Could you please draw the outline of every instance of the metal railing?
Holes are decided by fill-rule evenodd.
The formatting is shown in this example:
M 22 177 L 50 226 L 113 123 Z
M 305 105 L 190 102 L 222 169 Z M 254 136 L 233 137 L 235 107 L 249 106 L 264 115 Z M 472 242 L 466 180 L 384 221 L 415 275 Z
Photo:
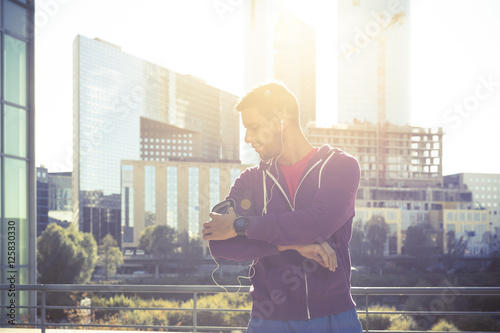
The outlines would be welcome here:
M 204 285 L 76 285 L 68 284 L 60 285 L 54 284 L 42 285 L 17 285 L 15 290 L 22 291 L 37 292 L 40 301 L 38 306 L 18 306 L 19 309 L 34 309 L 40 312 L 38 320 L 31 322 L 16 322 L 16 327 L 30 327 L 41 328 L 41 332 L 45 333 L 46 327 L 57 328 L 74 328 L 78 327 L 93 328 L 128 328 L 132 330 L 141 329 L 164 329 L 177 331 L 182 330 L 192 332 L 213 332 L 246 331 L 246 327 L 204 326 L 198 325 L 198 314 L 202 312 L 249 312 L 249 310 L 239 309 L 198 308 L 199 294 L 211 294 L 224 293 L 225 291 L 218 286 Z M 428 317 L 433 316 L 489 316 L 500 318 L 500 312 L 466 311 L 444 311 L 446 305 L 456 301 L 457 297 L 466 296 L 487 296 L 496 297 L 500 296 L 500 287 L 458 287 L 451 284 L 445 287 L 352 287 L 352 294 L 358 301 L 358 315 L 363 318 L 364 323 L 363 332 L 389 332 L 391 331 L 370 330 L 370 318 L 379 315 L 396 315 Z M 112 310 L 146 310 L 187 311 L 192 312 L 192 325 L 187 326 L 157 325 L 112 325 L 108 324 L 56 323 L 47 321 L 47 309 Z M 71 293 L 76 292 L 87 292 L 121 294 L 122 293 L 156 293 L 179 294 L 192 294 L 193 308 L 149 308 L 139 307 L 61 306 L 47 304 L 47 296 L 49 292 Z M 374 311 L 369 309 L 369 297 L 376 296 L 435 296 L 430 303 L 429 309 L 420 311 L 406 311 L 402 310 L 388 311 Z M 249 286 L 229 286 L 226 291 L 231 292 L 239 291 L 245 293 L 249 293 Z M 0 291 L 9 291 L 9 285 L 0 285 Z M 0 327 L 10 327 L 4 323 L 0 323 Z M 364 304 L 360 304 L 359 298 L 364 299 Z M 416 333 L 426 331 L 410 331 Z

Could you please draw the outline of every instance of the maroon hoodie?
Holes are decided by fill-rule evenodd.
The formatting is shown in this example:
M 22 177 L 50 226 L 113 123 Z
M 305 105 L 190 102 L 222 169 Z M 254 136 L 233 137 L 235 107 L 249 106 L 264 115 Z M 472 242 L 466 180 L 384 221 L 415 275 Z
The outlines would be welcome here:
M 210 249 L 215 257 L 230 260 L 253 260 L 254 271 L 250 269 L 252 283 L 251 296 L 253 300 L 252 318 L 269 320 L 303 320 L 317 318 L 350 310 L 355 306 L 350 293 L 350 257 L 348 251 L 348 245 L 352 232 L 352 221 L 355 214 L 355 201 L 360 179 L 360 167 L 355 158 L 339 149 L 325 145 L 309 160 L 292 202 L 283 174 L 273 161 L 267 162 L 262 161 L 259 165 L 245 170 L 235 182 L 227 198 L 235 199 L 237 216 L 248 216 L 247 237 L 236 237 L 222 241 L 210 241 Z M 312 260 L 304 257 L 294 250 L 278 252 L 275 246 L 304 245 L 326 241 L 336 251 L 338 266 L 334 273 Z

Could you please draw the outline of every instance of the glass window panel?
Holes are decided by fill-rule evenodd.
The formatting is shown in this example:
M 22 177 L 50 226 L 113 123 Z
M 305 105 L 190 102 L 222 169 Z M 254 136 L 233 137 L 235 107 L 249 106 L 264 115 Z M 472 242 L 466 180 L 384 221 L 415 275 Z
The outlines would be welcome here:
M 178 199 L 177 182 L 177 167 L 167 167 L 167 225 L 177 230 L 178 229 L 177 216 Z
M 231 181 L 231 186 L 233 185 L 235 181 L 239 176 L 241 172 L 240 169 L 231 169 L 230 173 Z
M 28 260 L 29 256 L 29 239 L 27 215 L 28 215 L 27 206 L 27 162 L 22 160 L 13 159 L 9 158 L 5 158 L 5 193 L 9 193 L 5 198 L 5 224 L 14 226 L 16 237 L 16 265 L 25 265 L 29 264 Z
M 134 241 L 133 232 L 134 227 L 133 212 L 134 199 L 133 198 L 133 165 L 121 165 L 122 173 L 121 177 L 122 181 L 121 200 L 121 222 L 122 226 L 123 238 L 123 242 L 131 243 Z
M 26 43 L 7 35 L 4 35 L 5 44 L 4 49 L 4 69 L 5 73 L 4 78 L 4 99 L 10 102 L 25 106 L 27 105 L 27 60 L 26 62 L 27 50 Z
M 218 168 L 210 168 L 209 192 L 210 200 L 210 208 L 214 207 L 215 205 L 221 201 L 220 194 L 220 169 Z
M 145 211 L 146 217 L 145 226 L 154 225 L 156 222 L 156 170 L 155 166 L 145 166 Z
M 27 268 L 22 268 L 18 270 L 18 279 L 19 279 L 17 283 L 22 284 L 29 284 L 29 276 L 30 268 L 26 267 Z M 16 294 L 18 294 L 18 299 L 16 304 L 21 304 L 26 305 L 30 304 L 29 301 L 29 292 L 27 291 L 20 291 Z M 23 316 L 27 316 L 29 313 L 29 309 L 21 308 L 20 307 L 18 314 L 20 317 Z
M 27 157 L 27 114 L 26 110 L 17 108 L 11 106 L 5 105 L 4 112 L 4 131 L 3 129 L 5 146 L 4 150 L 6 154 L 9 154 L 22 157 Z
M 9 1 L 4 1 L 4 27 L 10 31 L 14 33 L 22 36 L 27 38 L 27 26 L 28 28 L 27 19 L 27 12 L 24 8 Z
M 199 234 L 199 169 L 195 167 L 190 167 L 188 170 L 188 218 L 188 224 L 189 232 L 190 236 L 194 236 Z

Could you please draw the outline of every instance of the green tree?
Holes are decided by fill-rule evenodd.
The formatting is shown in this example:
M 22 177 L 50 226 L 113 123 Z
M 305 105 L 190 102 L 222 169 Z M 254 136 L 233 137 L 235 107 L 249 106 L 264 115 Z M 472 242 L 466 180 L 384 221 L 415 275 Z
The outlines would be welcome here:
M 91 234 L 79 232 L 75 226 L 71 226 L 66 229 L 59 226 L 55 223 L 51 223 L 46 229 L 37 239 L 37 267 L 39 275 L 39 283 L 48 284 L 62 284 L 87 283 L 90 279 L 94 270 L 97 259 L 97 244 Z M 77 301 L 74 295 L 62 293 L 47 293 L 47 304 L 58 306 L 76 305 Z M 57 321 L 67 316 L 62 309 L 48 309 L 47 314 L 51 319 Z
M 97 257 L 98 247 L 96 241 L 91 233 L 83 233 L 78 231 L 75 226 L 71 228 L 80 236 L 79 243 L 83 249 L 86 249 L 87 255 L 86 259 L 83 264 L 77 283 L 87 283 L 91 278 L 95 268 L 97 261 L 98 255 Z
M 362 224 L 361 220 L 358 220 L 353 223 L 352 234 L 351 239 L 349 243 L 349 249 L 353 263 L 354 264 L 362 264 L 366 256 L 366 246 L 365 235 L 363 231 Z
M 164 225 L 156 225 L 152 226 L 149 226 L 142 231 L 139 241 L 139 248 L 143 249 L 147 254 L 151 254 L 160 256 L 165 257 L 176 252 L 179 247 L 176 231 L 168 226 Z
M 180 247 L 180 251 L 179 256 L 181 259 L 180 264 L 179 271 L 183 276 L 187 276 L 187 275 L 196 271 L 197 266 L 196 261 L 203 259 L 203 253 L 202 242 L 200 238 L 190 238 L 187 231 L 184 231 L 178 234 L 178 238 Z
M 106 277 L 106 281 L 108 281 L 110 276 L 114 275 L 116 273 L 117 267 L 123 264 L 123 257 L 121 252 L 114 238 L 108 233 L 101 241 L 101 245 L 99 247 L 99 257 L 98 264 L 104 268 L 105 273 Z
M 365 236 L 368 243 L 369 248 L 371 256 L 382 256 L 384 251 L 385 244 L 388 238 L 389 227 L 385 221 L 384 217 L 376 215 L 373 215 L 370 220 L 366 222 L 364 229 Z
M 89 281 L 94 270 L 97 258 L 97 245 L 91 234 L 79 232 L 75 227 L 71 226 L 65 229 L 52 222 L 46 229 L 37 239 L 37 265 L 39 276 L 39 282 L 45 284 L 60 284 L 85 283 Z
M 203 259 L 203 253 L 202 242 L 200 238 L 190 238 L 187 231 L 183 231 L 178 234 L 178 238 L 179 242 L 181 257 L 184 259 Z
M 430 224 L 414 224 L 408 227 L 404 244 L 404 252 L 409 255 L 415 257 L 415 263 L 418 268 L 424 268 L 436 262 L 437 258 L 438 250 L 436 242 L 433 238 L 435 231 Z

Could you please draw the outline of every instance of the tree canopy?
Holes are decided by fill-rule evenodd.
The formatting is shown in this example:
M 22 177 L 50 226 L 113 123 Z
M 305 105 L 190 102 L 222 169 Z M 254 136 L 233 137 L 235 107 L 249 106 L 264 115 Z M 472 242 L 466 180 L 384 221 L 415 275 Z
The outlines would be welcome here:
M 115 239 L 109 233 L 101 240 L 101 244 L 99 247 L 99 257 L 98 264 L 104 269 L 107 280 L 116 273 L 117 267 L 124 263 L 123 256 L 119 248 Z
M 172 228 L 168 226 L 164 225 L 152 225 L 145 228 L 141 234 L 139 242 L 139 248 L 143 249 L 145 253 L 150 254 L 162 256 L 167 256 L 176 252 L 180 245 L 177 238 L 177 232 Z
M 371 256 L 382 256 L 384 252 L 384 248 L 388 237 L 389 227 L 385 221 L 385 218 L 377 215 L 373 215 L 366 223 L 364 228 L 366 240 L 368 241 Z
M 366 246 L 365 235 L 363 231 L 362 220 L 358 220 L 353 223 L 351 239 L 349 243 L 349 249 L 351 256 L 352 262 L 357 265 L 362 263 L 364 261 L 366 254 Z
M 97 259 L 97 245 L 92 235 L 88 233 L 79 232 L 73 225 L 65 229 L 52 222 L 37 239 L 37 265 L 39 276 L 39 282 L 46 284 L 61 284 L 84 283 L 89 281 L 94 270 Z

